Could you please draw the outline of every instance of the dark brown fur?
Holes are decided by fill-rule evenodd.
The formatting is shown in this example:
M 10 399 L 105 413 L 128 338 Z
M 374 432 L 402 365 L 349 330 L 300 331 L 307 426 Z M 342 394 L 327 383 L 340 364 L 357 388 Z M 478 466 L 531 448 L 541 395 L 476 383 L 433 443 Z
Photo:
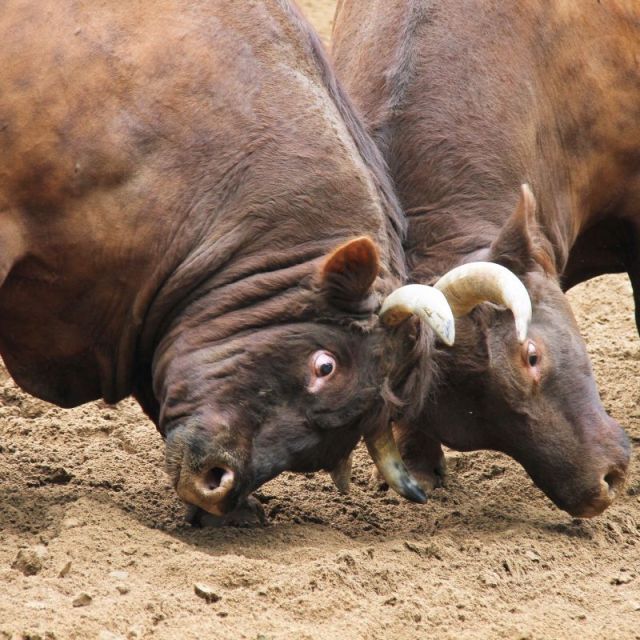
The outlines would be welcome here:
M 575 514 L 593 514 L 609 503 L 600 499 L 599 481 L 605 475 L 614 489 L 620 486 L 628 460 L 628 445 L 619 426 L 606 415 L 599 399 L 584 346 L 561 289 L 603 272 L 628 271 L 639 300 L 640 180 L 640 79 L 637 62 L 640 52 L 640 13 L 635 2 L 614 0 L 599 2 L 532 0 L 502 3 L 482 0 L 340 0 L 336 16 L 333 45 L 337 69 L 386 158 L 410 224 L 406 246 L 412 280 L 429 283 L 458 264 L 473 260 L 494 260 L 513 270 L 527 286 L 535 309 L 530 334 L 543 353 L 541 384 L 528 385 L 526 360 L 517 344 L 509 313 L 487 306 L 456 322 L 457 346 L 436 356 L 440 380 L 420 421 L 409 418 L 397 429 L 408 457 L 427 482 L 434 482 L 432 469 L 443 465 L 439 441 L 461 449 L 488 447 L 506 451 L 522 462 L 534 479 L 559 505 Z M 527 221 L 515 212 L 520 183 L 530 183 L 539 205 Z
M 176 483 L 182 466 L 195 472 L 214 465 L 233 468 L 238 478 L 227 507 L 283 469 L 329 469 L 350 452 L 369 417 L 382 415 L 384 378 L 382 331 L 374 315 L 381 298 L 407 278 L 401 241 L 405 225 L 381 157 L 333 75 L 316 35 L 286 0 L 219 0 L 81 3 L 70 0 L 8 0 L 0 13 L 0 349 L 13 378 L 28 392 L 67 408 L 99 397 L 113 403 L 132 393 L 168 439 L 167 462 Z M 310 353 L 326 348 L 337 356 L 339 371 L 323 393 L 312 395 L 307 389 Z M 321 266 L 337 247 L 363 234 L 372 240 L 377 250 L 340 261 L 335 279 L 323 277 Z

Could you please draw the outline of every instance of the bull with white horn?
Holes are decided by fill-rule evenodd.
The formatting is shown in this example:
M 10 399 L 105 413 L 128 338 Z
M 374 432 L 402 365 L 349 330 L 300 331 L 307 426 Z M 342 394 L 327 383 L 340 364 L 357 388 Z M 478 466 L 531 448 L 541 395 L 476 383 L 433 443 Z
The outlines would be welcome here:
M 600 397 L 584 342 L 564 290 L 603 273 L 627 272 L 635 293 L 636 318 L 640 327 L 639 221 L 635 179 L 640 161 L 627 150 L 638 148 L 637 61 L 640 51 L 640 4 L 628 2 L 622 12 L 616 3 L 603 3 L 597 12 L 580 0 L 558 3 L 533 0 L 525 3 L 451 2 L 444 0 L 341 0 L 337 7 L 332 36 L 334 66 L 382 152 L 409 225 L 404 245 L 410 281 L 434 285 L 444 293 L 457 317 L 455 346 L 432 353 L 430 365 L 437 373 L 421 410 L 419 389 L 393 429 L 397 444 L 409 469 L 426 488 L 440 482 L 444 466 L 442 444 L 460 451 L 487 449 L 503 452 L 521 464 L 537 486 L 560 508 L 577 518 L 601 514 L 624 490 L 632 449 L 621 425 L 608 415 Z M 607 23 L 607 47 L 590 47 L 577 73 L 567 74 L 575 59 L 573 43 L 598 37 Z M 509 285 L 499 265 L 511 271 L 527 290 L 531 305 Z M 507 284 L 507 294 L 494 297 L 496 281 Z M 473 262 L 491 262 L 489 278 Z M 476 304 L 487 297 L 500 304 Z M 602 126 L 593 127 L 593 112 Z
M 455 326 L 454 315 L 460 318 L 485 301 L 511 309 L 514 318 L 517 335 L 520 342 L 525 340 L 531 316 L 531 303 L 526 289 L 520 280 L 506 268 L 491 262 L 475 262 L 458 267 L 443 276 L 433 287 L 421 284 L 408 284 L 397 289 L 386 297 L 379 312 L 382 323 L 390 328 L 398 327 L 412 317 L 424 322 L 433 332 L 426 339 L 432 342 L 436 337 L 449 348 L 455 340 Z M 424 492 L 405 467 L 393 437 L 390 420 L 383 421 L 376 432 L 365 435 L 367 448 L 380 474 L 391 488 L 408 499 L 419 502 L 425 501 Z M 403 383 L 422 367 L 429 370 L 429 351 L 422 351 L 422 362 L 413 362 L 413 370 L 404 363 L 392 370 L 387 385 L 394 390 L 393 396 L 400 395 L 403 399 L 395 402 L 396 411 L 389 413 L 392 418 L 415 410 L 415 405 L 422 406 L 422 400 L 428 392 L 429 376 L 419 376 L 423 387 L 417 390 L 413 379 L 409 390 L 401 389 Z M 330 474 L 340 492 L 347 492 L 351 466 L 351 457 L 347 457 Z M 403 376 L 400 372 L 408 370 L 408 375 Z M 419 340 L 415 333 L 412 339 Z

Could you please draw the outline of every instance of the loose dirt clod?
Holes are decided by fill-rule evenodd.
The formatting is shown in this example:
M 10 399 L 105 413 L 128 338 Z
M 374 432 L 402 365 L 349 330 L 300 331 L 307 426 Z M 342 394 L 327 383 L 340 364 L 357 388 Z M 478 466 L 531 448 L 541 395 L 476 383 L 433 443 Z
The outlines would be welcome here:
M 214 603 L 219 601 L 222 597 L 217 594 L 208 586 L 199 582 L 194 585 L 194 590 L 197 595 L 208 603 Z
M 65 519 L 62 521 L 62 527 L 66 529 L 70 529 L 78 527 L 82 525 L 81 521 L 77 518 L 74 517 L 70 517 Z
M 98 640 L 125 640 L 124 636 L 119 635 L 107 630 L 102 630 L 98 635 Z
M 73 599 L 72 603 L 73 607 L 82 607 L 87 606 L 92 603 L 93 599 L 88 593 L 82 592 Z
M 114 578 L 118 580 L 125 580 L 129 577 L 129 573 L 126 571 L 118 570 L 114 570 L 109 573 L 109 576 Z
M 11 566 L 12 568 L 22 572 L 26 576 L 36 575 L 42 570 L 44 561 L 48 556 L 48 550 L 42 545 L 37 545 L 30 548 L 20 550 Z

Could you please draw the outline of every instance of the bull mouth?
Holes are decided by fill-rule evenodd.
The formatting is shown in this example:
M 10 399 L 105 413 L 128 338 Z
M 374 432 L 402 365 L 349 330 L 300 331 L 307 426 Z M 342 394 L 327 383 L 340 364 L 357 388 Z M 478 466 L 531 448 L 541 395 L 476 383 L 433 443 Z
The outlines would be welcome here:
M 564 509 L 574 518 L 585 519 L 590 519 L 600 515 L 613 503 L 613 499 L 603 499 L 595 501 L 591 504 L 586 506 L 568 509 Z
M 558 506 L 575 518 L 588 519 L 601 515 L 618 497 L 623 491 L 625 485 L 626 475 L 623 469 L 615 468 L 602 477 L 598 486 L 590 491 L 588 499 L 575 506 L 567 507 L 558 503 L 554 500 Z

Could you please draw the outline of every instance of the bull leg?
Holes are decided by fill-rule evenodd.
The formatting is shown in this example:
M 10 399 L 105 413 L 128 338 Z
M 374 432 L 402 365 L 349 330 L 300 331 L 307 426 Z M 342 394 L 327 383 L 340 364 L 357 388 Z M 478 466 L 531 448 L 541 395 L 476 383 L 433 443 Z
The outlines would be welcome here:
M 436 488 L 445 486 L 446 480 L 446 462 L 440 442 L 426 435 L 422 429 L 396 422 L 393 429 L 394 437 L 401 455 L 408 469 L 422 488 L 427 493 Z M 389 488 L 375 469 L 372 478 L 373 483 L 378 489 L 385 490 Z

